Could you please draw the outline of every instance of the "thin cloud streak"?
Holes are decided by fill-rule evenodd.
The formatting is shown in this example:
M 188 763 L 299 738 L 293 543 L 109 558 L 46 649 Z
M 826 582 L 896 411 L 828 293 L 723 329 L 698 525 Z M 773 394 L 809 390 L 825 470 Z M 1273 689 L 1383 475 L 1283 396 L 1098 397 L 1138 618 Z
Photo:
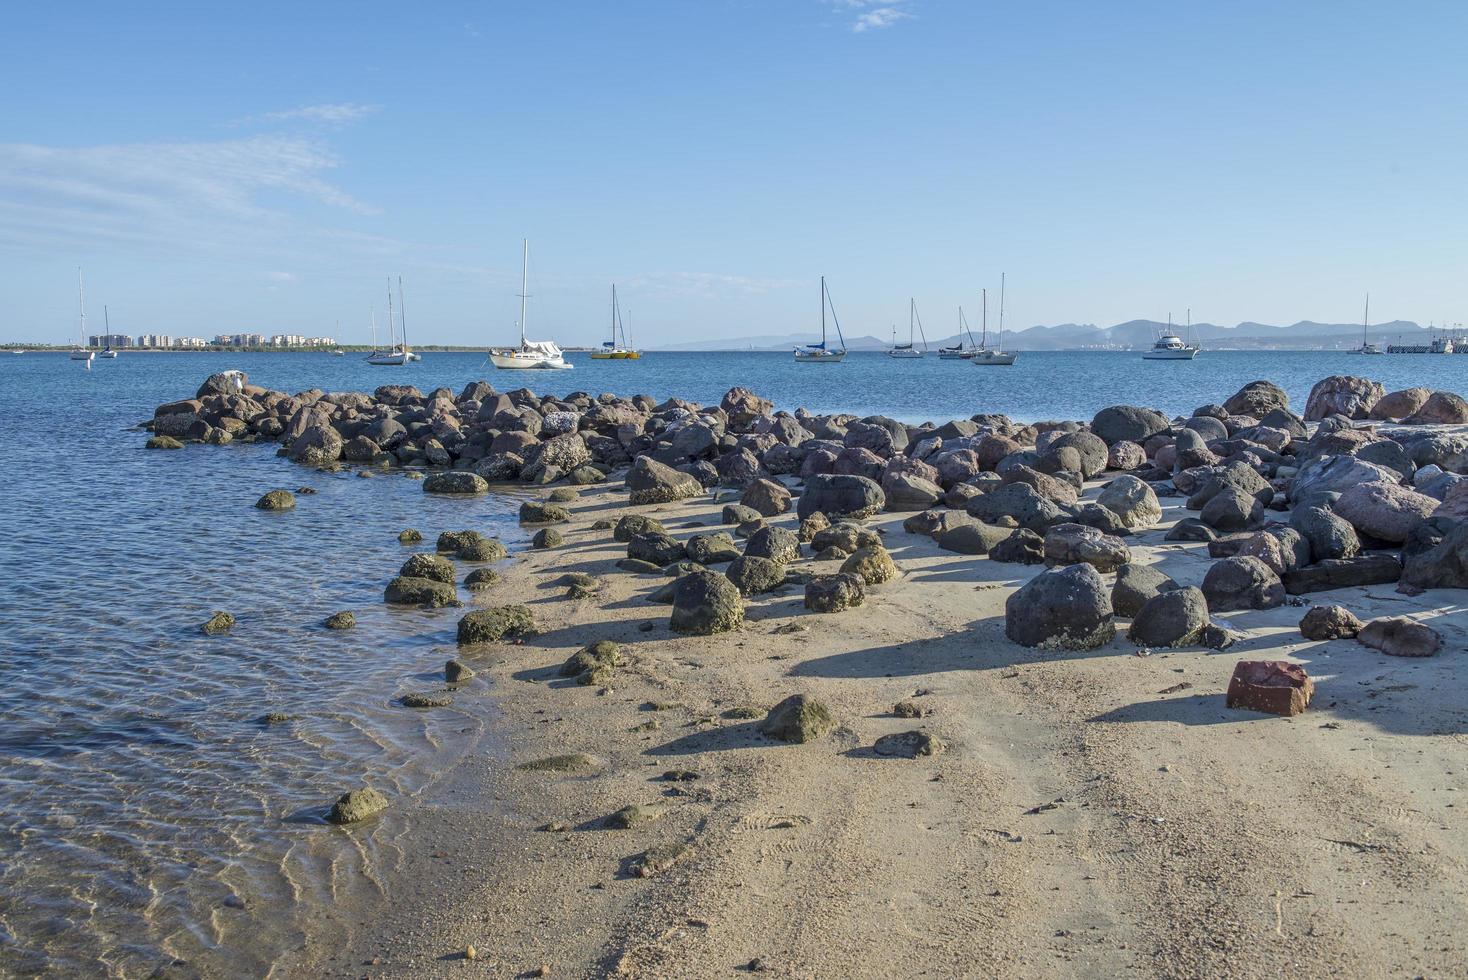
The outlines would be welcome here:
M 913 17 L 906 0 L 830 0 L 832 7 L 843 12 L 855 13 L 857 17 L 849 24 L 852 33 L 864 33 L 889 27 L 901 21 Z
M 380 106 L 357 103 L 325 103 L 284 110 L 263 113 L 238 120 L 235 125 L 245 125 L 259 123 L 301 122 L 327 126 L 341 126 L 358 121 L 379 111 Z

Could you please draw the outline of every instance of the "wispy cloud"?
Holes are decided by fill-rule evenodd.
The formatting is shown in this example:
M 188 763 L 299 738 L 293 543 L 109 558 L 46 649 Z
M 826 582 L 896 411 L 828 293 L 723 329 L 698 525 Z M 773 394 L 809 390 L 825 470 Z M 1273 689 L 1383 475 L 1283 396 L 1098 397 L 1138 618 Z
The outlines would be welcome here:
M 235 125 L 247 125 L 265 123 L 282 123 L 297 122 L 323 126 L 341 126 L 358 121 L 378 111 L 380 106 L 358 103 L 324 103 L 285 110 L 262 113 L 236 120 Z
M 850 23 L 850 30 L 854 33 L 863 33 L 888 27 L 913 16 L 908 0 L 830 0 L 833 6 L 844 13 L 856 15 Z
M 319 140 L 293 135 L 262 135 L 238 140 L 104 145 L 77 148 L 18 143 L 0 144 L 0 243 L 21 247 L 96 244 L 160 245 L 178 249 L 227 247 L 280 237 L 307 227 L 298 215 L 313 205 L 330 211 L 363 216 L 377 212 L 325 178 L 339 163 L 335 155 Z M 291 202 L 290 212 L 281 209 L 282 199 Z
M 280 283 L 292 283 L 298 281 L 299 277 L 292 273 L 284 271 L 271 271 L 267 273 L 267 278 L 273 282 Z

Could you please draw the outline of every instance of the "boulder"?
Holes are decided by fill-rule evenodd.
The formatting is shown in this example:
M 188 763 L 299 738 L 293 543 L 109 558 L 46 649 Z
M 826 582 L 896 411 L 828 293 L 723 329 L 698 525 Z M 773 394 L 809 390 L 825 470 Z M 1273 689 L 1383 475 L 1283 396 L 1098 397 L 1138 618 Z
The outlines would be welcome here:
M 1370 419 L 1381 421 L 1394 421 L 1407 418 L 1422 408 L 1432 393 L 1429 389 L 1422 387 L 1413 387 L 1386 394 L 1373 405 L 1368 414 Z
M 935 756 L 946 750 L 945 743 L 929 733 L 917 730 L 885 735 L 877 738 L 873 746 L 873 752 L 880 756 L 916 759 L 914 758 Z
M 647 562 L 659 567 L 668 565 L 685 557 L 686 553 L 684 545 L 667 534 L 653 532 L 634 536 L 628 544 L 627 558 Z M 735 548 L 735 555 L 739 554 Z
M 857 548 L 842 564 L 839 572 L 858 576 L 867 586 L 885 583 L 898 576 L 897 569 L 890 555 L 883 546 Z
M 1357 636 L 1358 642 L 1390 656 L 1419 658 L 1432 656 L 1438 652 L 1442 643 L 1441 636 L 1432 628 L 1405 617 L 1381 617 L 1366 623 L 1360 630 Z
M 806 743 L 824 738 L 837 728 L 836 719 L 825 705 L 804 694 L 797 694 L 786 698 L 773 707 L 759 726 L 760 731 L 768 737 L 789 743 Z
M 746 555 L 735 558 L 730 564 L 726 572 L 727 579 L 737 588 L 741 595 L 746 596 L 769 592 L 784 584 L 786 577 L 784 565 L 767 558 Z
M 1129 562 L 1117 568 L 1117 577 L 1111 591 L 1111 602 L 1115 614 L 1133 618 L 1148 601 L 1165 592 L 1176 590 L 1180 585 L 1154 566 Z
M 366 819 L 386 809 L 389 805 L 385 796 L 369 786 L 344 793 L 333 804 L 326 816 L 328 822 L 339 825 L 355 823 Z
M 1095 415 L 1089 427 L 1090 431 L 1110 445 L 1122 441 L 1144 443 L 1150 436 L 1166 431 L 1170 426 L 1169 419 L 1154 409 L 1125 405 L 1119 405 L 1103 409 Z
M 1303 666 L 1283 661 L 1239 661 L 1236 665 L 1228 687 L 1226 699 L 1227 707 L 1293 717 L 1303 712 L 1313 696 L 1314 686 Z
M 684 547 L 688 558 L 703 565 L 709 565 L 730 562 L 740 556 L 740 549 L 728 532 L 719 531 L 696 534 L 689 538 Z
M 184 443 L 173 437 L 168 435 L 154 435 L 147 440 L 145 444 L 145 448 L 150 449 L 180 449 L 184 448 Z
M 1351 558 L 1360 553 L 1361 547 L 1355 528 L 1347 521 L 1330 510 L 1316 506 L 1303 506 L 1291 511 L 1290 525 L 1299 531 L 1305 539 L 1310 550 L 1312 561 Z
M 500 540 L 476 535 L 462 539 L 454 553 L 456 558 L 465 561 L 478 562 L 497 561 L 508 557 L 508 551 Z
M 1292 502 L 1309 502 L 1315 495 L 1323 493 L 1341 493 L 1355 485 L 1368 482 L 1398 482 L 1400 475 L 1392 469 L 1347 455 L 1329 455 L 1316 458 L 1302 466 L 1291 482 L 1288 495 Z
M 435 607 L 454 606 L 459 605 L 454 584 L 423 578 L 399 576 L 390 581 L 385 590 L 384 598 L 387 603 L 397 605 L 409 605 Z
M 559 547 L 564 543 L 563 537 L 559 531 L 551 527 L 542 527 L 531 538 L 531 548 L 538 550 L 544 550 Z
M 1404 562 L 1401 577 L 1402 585 L 1414 589 L 1451 588 L 1468 588 L 1468 521 L 1449 518 L 1433 518 L 1415 531 L 1404 546 Z
M 1277 574 L 1281 576 L 1297 567 L 1309 564 L 1311 557 L 1310 547 L 1299 531 L 1289 527 L 1271 527 L 1245 537 L 1233 553 L 1255 557 L 1261 560 Z
M 1310 392 L 1303 417 L 1305 421 L 1319 421 L 1333 415 L 1341 415 L 1349 419 L 1366 419 L 1371 409 L 1386 393 L 1381 383 L 1364 378 L 1349 376 L 1330 376 L 1316 383 Z
M 457 642 L 461 645 L 495 642 L 507 638 L 514 638 L 533 635 L 537 629 L 532 613 L 526 606 L 516 604 L 475 610 L 462 617 L 457 625 Z
M 255 507 L 262 510 L 275 511 L 293 509 L 296 505 L 296 498 L 290 491 L 282 489 L 276 489 L 266 493 L 256 502 Z
M 626 478 L 626 485 L 630 493 L 630 502 L 635 505 L 646 505 L 671 502 L 701 495 L 703 491 L 702 485 L 696 477 L 673 468 L 644 455 L 636 458 Z
M 827 529 L 832 525 L 824 513 L 816 512 L 800 520 L 798 527 L 797 535 L 802 543 L 810 543 L 820 531 Z
M 882 538 L 876 531 L 864 528 L 852 522 L 844 521 L 818 531 L 813 537 L 811 543 L 812 550 L 821 551 L 833 546 L 841 549 L 849 554 L 862 547 L 883 547 Z
M 1066 433 L 1050 442 L 1040 456 L 1035 468 L 1045 472 L 1055 472 L 1061 470 L 1076 470 L 1064 450 L 1070 449 L 1075 451 L 1082 476 L 1088 479 L 1094 476 L 1105 468 L 1109 453 L 1106 443 L 1094 433 L 1082 431 Z
M 689 574 L 676 581 L 670 627 L 675 632 L 687 635 L 711 635 L 737 629 L 743 622 L 743 601 L 739 591 L 724 575 L 714 572 L 702 571 Z
M 346 630 L 354 628 L 356 624 L 354 613 L 347 611 L 341 611 L 328 616 L 323 622 L 324 628 L 334 630 Z
M 437 494 L 472 495 L 487 493 L 489 489 L 487 481 L 476 473 L 465 471 L 447 471 L 430 474 L 422 483 L 423 492 Z
M 1052 649 L 1091 649 L 1109 642 L 1115 635 L 1110 599 L 1100 574 L 1091 565 L 1083 563 L 1043 572 L 1007 598 L 1005 609 L 1005 631 L 1008 638 L 1024 646 Z
M 1215 612 L 1255 609 L 1269 609 L 1281 605 L 1285 599 L 1285 588 L 1279 577 L 1259 559 L 1248 556 L 1236 556 L 1218 561 L 1207 572 L 1202 584 L 1202 591 L 1206 598 L 1209 609 Z
M 551 524 L 568 522 L 571 518 L 570 512 L 564 507 L 557 504 L 534 501 L 526 501 L 519 507 L 519 522 L 523 524 Z
M 1410 416 L 1403 420 L 1406 424 L 1461 424 L 1468 423 L 1468 402 L 1454 393 L 1439 391 L 1431 394 L 1421 407 Z
M 1044 552 L 1046 563 L 1050 567 L 1083 563 L 1088 564 L 1103 572 L 1113 571 L 1130 560 L 1130 550 L 1121 539 L 1085 525 L 1063 522 L 1048 529 L 1044 538 Z
M 1357 530 L 1380 540 L 1393 543 L 1403 542 L 1414 525 L 1433 513 L 1439 505 L 1437 500 L 1395 483 L 1379 482 L 1374 481 L 1355 485 L 1343 491 L 1334 509 L 1337 514 L 1352 524 Z
M 1260 380 L 1248 383 L 1226 401 L 1222 407 L 1225 414 L 1231 416 L 1245 415 L 1260 418 L 1268 412 L 1277 408 L 1288 408 L 1288 397 L 1284 390 L 1272 382 Z
M 1258 498 L 1232 486 L 1226 486 L 1215 495 L 1203 506 L 1199 518 L 1205 525 L 1220 531 L 1238 531 L 1256 526 L 1263 518 L 1263 506 Z
M 1159 522 L 1162 517 L 1162 509 L 1155 492 L 1150 485 L 1134 476 L 1124 475 L 1112 480 L 1103 487 L 1096 499 L 1096 503 L 1115 513 L 1125 527 L 1132 529 L 1147 527 Z
M 1298 625 L 1300 632 L 1305 639 L 1314 640 L 1324 640 L 1350 638 L 1356 637 L 1364 625 L 1356 616 L 1343 606 L 1337 605 L 1311 606 Z
M 746 556 L 765 558 L 783 564 L 797 560 L 800 556 L 800 542 L 797 534 L 785 528 L 769 526 L 759 529 L 750 536 L 743 551 Z
M 229 632 L 235 624 L 235 617 L 227 611 L 215 611 L 208 620 L 201 624 L 200 629 L 205 635 L 213 636 L 222 635 Z
M 415 553 L 408 558 L 398 571 L 400 576 L 426 579 L 451 585 L 455 582 L 455 569 L 452 563 L 439 555 L 424 553 Z
M 309 466 L 328 466 L 340 459 L 344 443 L 340 435 L 323 416 L 322 421 L 308 424 L 298 436 L 292 440 L 288 453 L 290 460 Z
M 1147 457 L 1143 447 L 1134 442 L 1122 440 L 1111 444 L 1108 452 L 1107 469 L 1116 470 L 1133 470 L 1138 469 L 1146 465 Z
M 873 480 L 860 476 L 838 475 L 816 475 L 809 478 L 797 505 L 797 515 L 803 519 L 818 511 L 834 520 L 860 520 L 874 516 L 885 507 L 886 499 L 881 487 Z
M 666 534 L 666 529 L 662 523 L 655 518 L 642 515 L 633 514 L 621 516 L 613 527 L 613 541 L 628 543 L 636 536 L 640 534 Z
M 739 525 L 754 521 L 760 521 L 762 514 L 753 508 L 742 504 L 726 504 L 721 511 L 721 523 L 728 525 Z
M 1292 595 L 1350 587 L 1395 583 L 1402 577 L 1403 564 L 1396 555 L 1383 553 L 1370 553 L 1351 558 L 1321 560 L 1311 565 L 1289 571 L 1283 577 L 1284 588 Z
M 994 524 L 1004 517 L 1012 517 L 1020 526 L 1041 533 L 1049 526 L 1065 519 L 1065 513 L 1058 505 L 1042 496 L 1030 485 L 1023 483 L 1011 483 L 993 491 L 971 499 L 965 506 L 967 513 L 981 521 Z
M 1185 587 L 1163 592 L 1148 600 L 1137 613 L 1128 631 L 1128 639 L 1139 645 L 1149 647 L 1177 647 L 1195 642 L 1204 628 L 1209 624 L 1208 603 L 1200 589 L 1193 587 Z
M 1035 532 L 1022 527 L 1013 531 L 1005 538 L 989 548 L 988 557 L 993 561 L 1031 565 L 1044 563 L 1044 539 Z
M 806 582 L 804 597 L 804 608 L 819 613 L 834 613 L 863 604 L 865 596 L 865 582 L 858 576 L 846 573 L 816 576 Z
M 1217 495 L 1227 489 L 1233 489 L 1254 497 L 1262 504 L 1270 500 L 1274 492 L 1269 482 L 1250 466 L 1241 462 L 1234 462 L 1219 468 L 1214 468 L 1187 500 L 1186 505 L 1189 509 L 1201 509 Z
M 791 508 L 792 495 L 789 490 L 779 483 L 763 478 L 759 478 L 750 483 L 742 494 L 741 503 L 746 509 L 754 511 L 758 516 L 773 517 L 788 512 Z
M 1011 529 L 978 523 L 972 517 L 965 520 L 950 522 L 934 536 L 937 546 L 943 550 L 959 554 L 972 555 L 988 555 L 993 548 L 1009 538 L 1012 533 Z
M 1043 497 L 1063 507 L 1075 504 L 1079 498 L 1079 488 L 1066 480 L 1033 469 L 1023 464 L 1016 464 L 1005 471 L 1002 477 L 1004 484 L 1023 483 L 1028 485 Z
M 932 506 L 943 498 L 944 491 L 937 483 L 910 472 L 888 472 L 882 477 L 881 486 L 886 499 L 886 509 L 895 512 L 920 511 Z
M 1182 518 L 1170 529 L 1163 538 L 1168 541 L 1211 542 L 1218 537 L 1217 532 L 1197 518 Z

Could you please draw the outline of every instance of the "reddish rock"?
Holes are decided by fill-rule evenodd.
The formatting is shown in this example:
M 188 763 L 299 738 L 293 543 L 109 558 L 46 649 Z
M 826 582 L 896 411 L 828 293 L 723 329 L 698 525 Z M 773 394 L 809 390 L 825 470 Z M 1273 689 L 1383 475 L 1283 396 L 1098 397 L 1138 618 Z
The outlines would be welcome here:
M 1290 716 L 1298 715 L 1306 709 L 1313 695 L 1314 685 L 1303 666 L 1283 661 L 1241 661 L 1236 664 L 1228 689 L 1227 707 Z

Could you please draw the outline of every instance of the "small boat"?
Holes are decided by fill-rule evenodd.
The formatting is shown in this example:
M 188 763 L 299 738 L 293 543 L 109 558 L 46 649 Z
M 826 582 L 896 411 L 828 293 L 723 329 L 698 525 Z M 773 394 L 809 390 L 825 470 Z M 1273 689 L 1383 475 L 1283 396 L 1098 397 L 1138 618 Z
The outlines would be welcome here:
M 70 351 L 69 360 L 84 361 L 90 365 L 95 353 L 86 346 L 85 329 L 86 316 L 85 311 L 83 278 L 80 267 L 78 271 L 79 291 L 79 344 Z
M 405 336 L 405 318 L 402 343 L 397 342 L 395 331 L 395 316 L 393 306 L 391 279 L 389 279 L 387 292 L 389 327 L 389 345 L 387 349 L 376 349 L 375 312 L 373 316 L 373 339 L 374 349 L 365 360 L 369 365 L 380 366 L 400 366 L 419 359 L 408 347 Z M 399 279 L 400 299 L 401 297 L 401 279 Z
M 844 347 L 844 340 L 834 308 L 834 303 L 830 300 L 823 275 L 820 281 L 822 311 L 821 316 L 822 339 L 820 343 L 795 348 L 793 353 L 795 361 L 805 363 L 841 363 L 847 352 Z M 831 318 L 836 328 L 841 346 L 837 348 L 830 348 L 827 343 L 826 314 L 829 305 Z
M 1163 360 L 1192 360 L 1199 351 L 1199 347 L 1187 344 L 1175 334 L 1169 313 L 1166 329 L 1156 341 L 1151 349 L 1143 352 L 1142 359 Z M 1190 310 L 1188 316 L 1190 328 Z
M 1363 344 L 1353 352 L 1365 355 L 1380 355 L 1383 353 L 1376 344 L 1368 342 L 1367 332 L 1369 321 L 1369 292 L 1365 301 L 1365 311 L 1363 315 Z
M 520 331 L 520 343 L 518 348 L 506 349 L 491 349 L 487 358 L 497 369 L 521 369 L 552 370 L 571 369 L 575 366 L 566 361 L 563 352 L 553 341 L 527 341 L 526 336 L 526 302 L 528 298 L 528 238 L 522 241 L 522 273 L 521 306 L 519 323 Z
M 974 342 L 971 331 L 966 321 L 961 305 L 958 309 L 960 343 L 952 347 L 944 347 L 939 349 L 938 355 L 940 359 L 968 360 L 974 356 L 980 345 Z M 962 339 L 963 335 L 967 335 L 968 343 L 964 343 Z
M 591 353 L 591 358 L 598 360 L 621 360 L 640 359 L 640 352 L 630 347 L 618 303 L 615 283 L 612 288 L 611 339 L 602 343 L 601 349 Z M 619 331 L 623 342 L 618 346 L 617 339 Z
M 987 290 L 983 291 L 983 304 L 981 341 L 979 349 L 975 351 L 969 360 L 971 364 L 983 366 L 1008 366 L 1014 364 L 1018 354 L 1013 352 L 1006 352 L 1002 350 L 1004 312 L 1005 308 L 1005 274 L 1001 273 L 1001 296 L 998 349 L 987 349 Z
M 104 348 L 99 354 L 100 358 L 115 359 L 118 357 L 118 352 L 110 347 L 110 316 L 108 312 L 108 307 L 104 304 L 104 322 L 107 333 L 107 339 L 105 343 Z
M 915 306 L 915 299 L 910 298 L 909 339 L 907 344 L 896 344 L 895 325 L 893 327 L 893 345 L 887 352 L 888 357 L 906 359 L 923 357 L 927 350 L 925 334 L 922 330 Z M 919 351 L 915 347 L 913 341 L 913 332 L 915 322 L 923 341 L 923 350 Z

